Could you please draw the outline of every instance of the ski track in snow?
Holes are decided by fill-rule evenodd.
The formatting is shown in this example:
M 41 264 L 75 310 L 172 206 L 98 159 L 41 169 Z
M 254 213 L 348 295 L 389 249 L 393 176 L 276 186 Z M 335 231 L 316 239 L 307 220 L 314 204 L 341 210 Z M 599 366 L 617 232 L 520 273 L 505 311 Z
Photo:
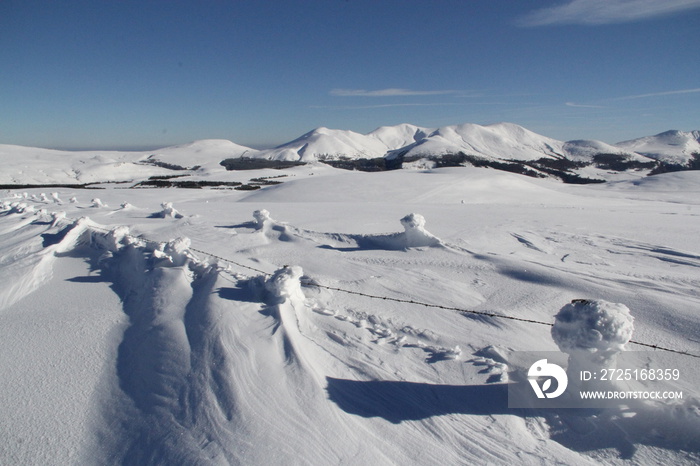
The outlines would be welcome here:
M 80 438 L 79 445 L 56 459 L 113 464 L 374 464 L 483 463 L 496 464 L 556 462 L 573 463 L 672 462 L 694 464 L 700 452 L 698 401 L 672 407 L 649 404 L 583 418 L 563 412 L 514 412 L 507 409 L 505 382 L 525 369 L 510 357 L 514 350 L 555 349 L 547 328 L 363 297 L 301 284 L 299 279 L 368 294 L 551 321 L 553 313 L 572 298 L 595 296 L 628 304 L 634 316 L 636 339 L 698 351 L 700 336 L 697 316 L 700 256 L 682 233 L 663 243 L 653 231 L 633 239 L 619 234 L 625 225 L 597 225 L 598 233 L 560 206 L 540 224 L 498 204 L 492 205 L 505 225 L 488 220 L 494 213 L 471 208 L 471 222 L 484 221 L 483 232 L 461 219 L 446 236 L 445 220 L 425 225 L 411 222 L 403 233 L 395 215 L 396 233 L 327 233 L 275 219 L 309 215 L 289 204 L 267 216 L 253 218 L 249 203 L 237 203 L 225 219 L 198 211 L 205 204 L 184 196 L 158 208 L 144 192 L 119 209 L 118 191 L 104 192 L 106 202 L 92 208 L 88 202 L 54 206 L 42 201 L 22 201 L 47 211 L 22 210 L 8 200 L 0 213 L 0 317 L 17 319 L 17 307 L 53 285 L 55 271 L 64 261 L 82 259 L 91 274 L 77 281 L 118 297 L 123 317 L 106 326 L 117 337 L 109 349 L 94 347 L 107 366 L 93 397 L 89 433 L 66 419 L 71 438 Z M 36 453 L 12 443 L 0 449 L 0 460 L 50 458 L 54 443 L 28 442 Z M 194 247 L 270 273 L 265 276 L 189 249 L 187 236 Z M 16 422 L 16 428 L 30 435 L 52 436 L 30 419 Z M 203 192 L 216 212 L 218 194 Z M 3 399 L 13 400 L 12 377 Z M 431 191 L 445 197 L 451 190 L 443 186 Z M 68 375 L 74 371 L 69 360 L 60 366 Z M 13 425 L 5 419 L 0 431 L 9 431 Z M 77 219 L 85 214 L 104 224 Z M 167 190 L 167 195 L 182 196 L 182 191 Z M 441 208 L 425 208 L 440 217 Z M 68 215 L 52 215 L 57 207 Z M 73 193 L 60 192 L 61 200 Z

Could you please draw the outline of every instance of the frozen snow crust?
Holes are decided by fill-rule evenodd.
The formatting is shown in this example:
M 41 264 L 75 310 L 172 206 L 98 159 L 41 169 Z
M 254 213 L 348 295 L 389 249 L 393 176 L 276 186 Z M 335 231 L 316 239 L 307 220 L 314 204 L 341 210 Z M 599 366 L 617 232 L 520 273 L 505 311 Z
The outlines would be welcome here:
M 662 176 L 656 184 L 574 187 L 476 169 L 370 174 L 343 172 L 323 167 L 298 167 L 284 184 L 250 193 L 218 190 L 103 189 L 98 206 L 86 191 L 63 189 L 43 198 L 38 190 L 4 193 L 0 201 L 0 428 L 0 464 L 430 464 L 653 463 L 696 464 L 700 458 L 700 412 L 697 361 L 688 357 L 680 385 L 688 397 L 675 402 L 644 402 L 589 413 L 508 410 L 506 382 L 527 370 L 513 352 L 562 349 L 571 356 L 606 358 L 630 347 L 633 339 L 699 353 L 700 325 L 697 314 L 700 261 L 696 240 L 699 202 L 684 193 L 698 185 L 692 174 Z M 552 333 L 544 326 L 409 304 L 410 300 L 554 323 Z M 606 298 L 573 302 L 580 295 Z

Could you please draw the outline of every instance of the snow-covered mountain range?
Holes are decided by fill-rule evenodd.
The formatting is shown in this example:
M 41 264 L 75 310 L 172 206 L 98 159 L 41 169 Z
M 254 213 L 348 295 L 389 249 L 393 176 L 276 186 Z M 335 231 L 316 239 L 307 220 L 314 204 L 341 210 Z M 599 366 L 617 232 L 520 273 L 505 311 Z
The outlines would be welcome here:
M 391 164 L 392 168 L 446 164 L 487 166 L 537 176 L 554 176 L 566 180 L 606 180 L 617 178 L 620 172 L 634 172 L 643 176 L 662 165 L 683 168 L 693 162 L 700 152 L 700 131 L 671 131 L 614 144 L 593 140 L 576 140 L 565 142 L 544 136 L 512 123 L 500 123 L 489 125 L 467 124 L 428 128 L 407 124 L 381 127 L 367 134 L 320 127 L 273 149 L 258 150 L 225 140 L 204 140 L 145 152 L 91 151 L 70 152 L 0 144 L 0 159 L 4 168 L 0 178 L 0 184 L 91 183 L 102 181 L 124 181 L 169 173 L 173 170 L 197 170 L 201 173 L 221 172 L 220 163 L 226 159 L 251 159 L 309 163 L 318 162 L 346 162 L 345 168 L 362 168 L 362 165 L 346 165 L 348 161 L 376 160 L 372 168 L 387 169 L 382 163 Z
M 409 158 L 455 154 L 461 152 L 478 157 L 519 161 L 536 160 L 543 157 L 564 158 L 575 160 L 586 160 L 597 154 L 619 154 L 641 160 L 650 158 L 678 163 L 688 162 L 693 152 L 700 152 L 700 131 L 684 132 L 675 130 L 612 145 L 597 140 L 578 140 L 563 142 L 535 133 L 521 126 L 511 123 L 499 123 L 485 126 L 467 123 L 436 128 L 426 128 L 408 124 L 381 127 L 367 134 L 362 134 L 351 131 L 318 128 L 292 141 L 269 150 L 255 151 L 248 149 L 248 156 L 279 160 L 310 162 L 316 160 L 345 158 L 356 159 L 383 157 L 394 157 L 399 154 Z

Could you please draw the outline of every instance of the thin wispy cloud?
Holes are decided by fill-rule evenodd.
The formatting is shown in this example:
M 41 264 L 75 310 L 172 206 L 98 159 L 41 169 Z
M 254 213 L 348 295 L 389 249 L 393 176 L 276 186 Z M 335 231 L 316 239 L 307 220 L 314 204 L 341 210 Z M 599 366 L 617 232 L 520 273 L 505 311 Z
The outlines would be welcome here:
M 600 109 L 605 108 L 607 107 L 597 105 L 579 104 L 578 104 L 571 102 L 566 102 L 565 105 L 569 107 L 578 108 L 587 108 Z
M 408 96 L 421 96 L 442 95 L 461 94 L 461 91 L 453 90 L 423 90 L 425 91 L 396 88 L 389 88 L 387 89 L 374 90 L 356 89 L 334 89 L 330 91 L 330 95 L 345 97 L 385 97 Z
M 558 6 L 536 10 L 522 18 L 518 23 L 522 26 L 530 27 L 569 24 L 592 25 L 603 25 L 639 21 L 700 8 L 700 0 L 570 0 Z
M 420 107 L 443 106 L 449 106 L 464 105 L 463 103 L 438 102 L 434 103 L 404 103 L 388 104 L 366 105 L 344 106 L 310 106 L 310 108 L 323 109 L 337 109 L 344 110 L 367 109 L 389 108 L 394 107 Z
M 667 91 L 635 95 L 626 96 L 617 98 L 612 100 L 626 100 L 647 98 L 663 96 L 676 95 L 683 94 L 700 93 L 700 88 L 695 88 L 689 89 Z

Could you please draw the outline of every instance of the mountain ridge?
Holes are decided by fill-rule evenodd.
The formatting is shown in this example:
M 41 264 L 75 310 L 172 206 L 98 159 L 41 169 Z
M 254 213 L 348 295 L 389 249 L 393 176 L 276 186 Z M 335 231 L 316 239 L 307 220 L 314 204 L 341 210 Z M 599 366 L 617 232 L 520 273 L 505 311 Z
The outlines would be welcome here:
M 700 153 L 700 130 L 691 131 L 669 130 L 652 136 L 648 136 L 617 143 L 616 146 L 629 150 L 632 150 L 638 153 L 652 158 L 670 163 L 687 163 L 690 159 L 693 153 Z
M 522 126 L 507 121 L 486 125 L 467 123 L 430 128 L 405 123 L 392 126 L 383 126 L 365 134 L 349 130 L 330 129 L 326 127 L 316 128 L 293 140 L 271 149 L 257 150 L 251 149 L 247 156 L 270 159 L 308 162 L 316 159 L 393 157 L 399 152 L 409 157 L 425 155 L 431 156 L 464 152 L 472 155 L 503 160 L 535 160 L 542 157 L 590 158 L 597 153 L 615 153 L 632 157 L 679 163 L 688 162 L 694 152 L 700 152 L 700 131 L 688 131 L 670 130 L 653 135 L 612 144 L 597 140 L 580 139 L 561 141 L 536 133 Z
M 645 176 L 649 174 L 697 168 L 700 163 L 700 131 L 669 130 L 653 135 L 612 144 L 594 140 L 561 141 L 541 135 L 514 123 L 503 122 L 487 125 L 468 123 L 429 128 L 406 123 L 392 126 L 382 126 L 366 134 L 324 127 L 316 128 L 291 141 L 270 149 L 253 149 L 225 139 L 205 139 L 148 151 L 69 151 L 0 144 L 0 161 L 5 169 L 0 174 L 0 184 L 8 185 L 23 184 L 82 183 L 125 180 L 170 174 L 174 170 L 211 174 L 233 166 L 233 160 L 237 170 L 249 160 L 255 160 L 258 168 L 272 161 L 271 167 L 290 164 L 323 162 L 337 167 L 373 171 L 409 167 L 423 168 L 468 165 L 487 167 L 540 177 L 556 177 L 568 182 L 587 182 Z

